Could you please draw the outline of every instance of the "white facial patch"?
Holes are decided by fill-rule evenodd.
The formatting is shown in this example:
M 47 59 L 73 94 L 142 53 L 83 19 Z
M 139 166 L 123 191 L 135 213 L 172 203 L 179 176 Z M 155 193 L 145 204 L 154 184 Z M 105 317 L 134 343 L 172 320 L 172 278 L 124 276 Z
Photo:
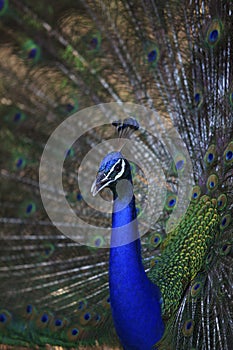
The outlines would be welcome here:
M 125 164 L 126 166 L 124 159 L 120 159 L 121 161 L 121 171 L 116 175 L 115 180 L 121 177 L 123 174 L 125 170 Z M 115 167 L 117 164 L 116 162 Z
M 110 183 L 114 182 L 114 181 L 122 176 L 125 170 L 126 163 L 125 163 L 124 159 L 119 159 L 110 170 L 109 173 L 105 176 L 101 182 L 105 182 L 104 183 L 99 189 L 98 192 L 101 191 L 102 188 L 107 187 Z M 114 173 L 115 167 L 119 164 L 121 165 L 121 169 L 119 173 L 118 173 L 114 179 L 110 179 L 109 176 L 110 176 L 113 171 Z M 94 183 L 92 187 L 94 188 L 95 184 Z M 105 181 L 110 180 L 107 182 Z
M 109 177 L 114 170 L 117 164 L 118 166 L 119 162 L 120 164 L 122 159 L 119 159 L 113 166 L 109 171 L 106 177 L 106 178 L 110 178 Z

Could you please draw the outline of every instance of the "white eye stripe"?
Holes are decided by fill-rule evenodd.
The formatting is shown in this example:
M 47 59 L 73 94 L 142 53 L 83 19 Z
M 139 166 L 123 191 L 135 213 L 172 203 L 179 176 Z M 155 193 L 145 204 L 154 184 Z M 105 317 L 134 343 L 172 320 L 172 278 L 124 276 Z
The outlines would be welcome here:
M 122 160 L 122 168 L 120 172 L 116 175 L 115 180 L 122 176 L 125 170 L 125 163 L 124 159 L 120 159 Z
M 114 171 L 115 166 L 121 162 L 121 170 L 116 176 L 114 179 L 109 179 L 109 181 L 108 182 L 103 184 L 98 190 L 98 192 L 102 190 L 102 188 L 103 188 L 107 187 L 110 183 L 114 182 L 114 181 L 122 176 L 125 170 L 126 163 L 125 162 L 123 159 L 119 159 L 115 165 L 111 168 L 107 176 L 106 175 L 102 181 L 104 181 L 108 180 L 109 175 Z
M 110 170 L 106 177 L 108 179 L 110 175 L 114 170 L 117 164 L 122 163 L 120 162 L 124 160 L 123 159 L 119 159 Z
M 98 192 L 102 190 L 102 189 L 107 187 L 107 186 L 114 181 L 111 180 L 109 181 L 102 186 L 98 189 Z

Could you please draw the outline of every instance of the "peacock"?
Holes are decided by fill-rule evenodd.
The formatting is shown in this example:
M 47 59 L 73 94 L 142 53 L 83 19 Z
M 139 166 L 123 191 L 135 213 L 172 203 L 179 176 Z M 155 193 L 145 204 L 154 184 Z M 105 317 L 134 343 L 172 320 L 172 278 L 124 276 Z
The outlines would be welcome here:
M 0 232 L 0 349 L 82 349 L 169 350 L 231 350 L 233 341 L 233 235 L 232 231 L 233 183 L 233 2 L 229 0 L 167 0 L 118 0 L 78 0 L 56 1 L 0 0 L 0 109 L 1 113 Z

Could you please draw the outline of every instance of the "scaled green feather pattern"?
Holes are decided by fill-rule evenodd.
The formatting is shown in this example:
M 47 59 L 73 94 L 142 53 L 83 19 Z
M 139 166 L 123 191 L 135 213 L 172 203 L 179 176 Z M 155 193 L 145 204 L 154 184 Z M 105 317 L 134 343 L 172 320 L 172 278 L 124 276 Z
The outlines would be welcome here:
M 163 249 L 159 260 L 151 269 L 149 275 L 152 281 L 156 281 L 162 292 L 164 317 L 169 318 L 179 306 L 182 296 L 188 285 L 196 276 L 203 266 L 208 250 L 219 230 L 219 215 L 216 208 L 217 204 L 216 199 L 211 199 L 206 196 L 202 196 L 198 203 L 191 203 L 184 217 L 178 225 L 175 230 L 170 233 L 163 243 Z

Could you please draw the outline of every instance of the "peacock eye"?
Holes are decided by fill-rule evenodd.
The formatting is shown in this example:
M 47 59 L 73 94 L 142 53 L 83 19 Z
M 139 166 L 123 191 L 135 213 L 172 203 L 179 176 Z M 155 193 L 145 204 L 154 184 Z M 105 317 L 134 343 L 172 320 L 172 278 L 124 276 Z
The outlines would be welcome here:
M 121 169 L 121 164 L 117 164 L 114 168 L 115 171 L 119 172 Z

